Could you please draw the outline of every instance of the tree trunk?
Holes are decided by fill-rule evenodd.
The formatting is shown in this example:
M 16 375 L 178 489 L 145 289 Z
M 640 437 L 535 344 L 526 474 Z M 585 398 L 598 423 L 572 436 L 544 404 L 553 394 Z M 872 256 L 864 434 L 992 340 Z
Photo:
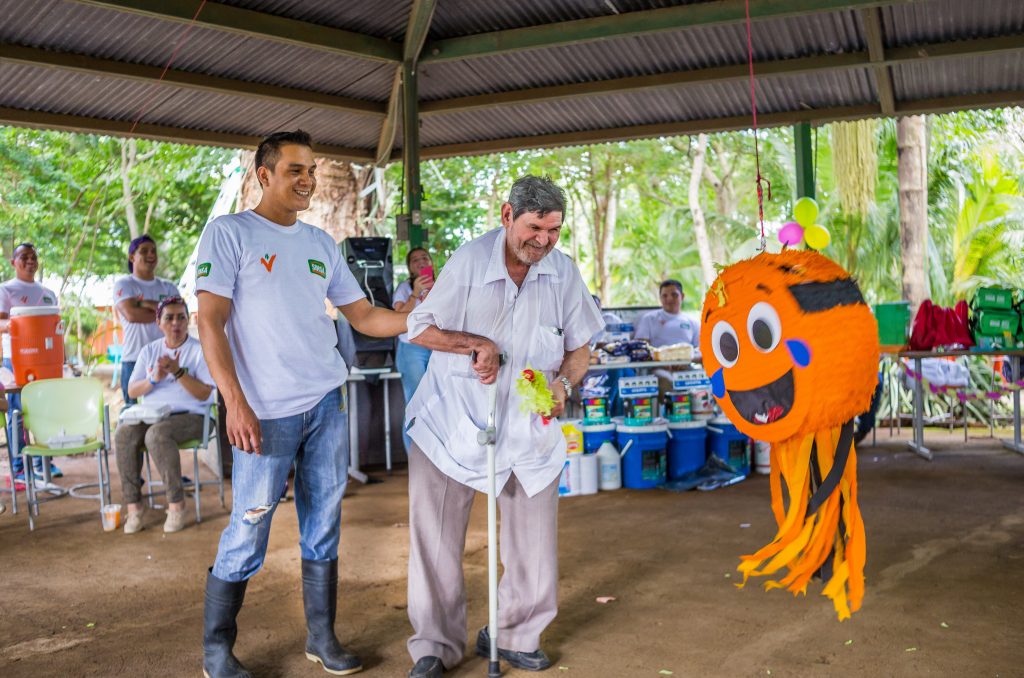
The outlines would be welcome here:
M 618 190 L 614 183 L 615 165 L 610 157 L 605 157 L 603 167 L 595 166 L 594 150 L 588 151 L 589 169 L 589 179 L 594 230 L 594 272 L 595 286 L 598 290 L 603 304 L 609 303 L 610 287 L 610 278 L 608 274 L 617 215 Z
M 902 291 L 904 299 L 910 302 L 912 317 L 916 314 L 917 308 L 929 295 L 926 271 L 928 227 L 926 120 L 924 116 L 909 116 L 898 119 L 897 127 L 898 169 L 901 256 L 902 270 Z
M 708 138 L 706 134 L 699 134 L 690 175 L 688 198 L 689 208 L 692 215 L 695 237 L 705 286 L 709 288 L 716 278 L 711 252 L 703 208 L 700 203 L 700 185 L 704 172 L 705 161 L 708 143 Z
M 123 202 L 131 239 L 135 239 L 141 235 L 134 206 L 130 175 L 131 171 L 136 164 L 137 152 L 137 146 L 135 138 L 121 141 L 121 161 L 120 172 L 122 183 Z
M 324 158 L 316 158 L 317 170 L 317 188 L 311 200 L 309 209 L 299 213 L 300 220 L 323 229 L 339 242 L 351 236 L 360 237 L 378 233 L 377 225 L 384 217 L 382 204 L 374 202 L 372 194 L 360 199 L 359 193 L 375 179 L 373 166 L 359 167 L 350 163 Z M 246 170 L 241 186 L 237 206 L 238 211 L 254 208 L 262 198 L 262 188 L 257 180 L 253 166 L 254 153 L 246 151 L 242 154 L 241 161 Z M 376 177 L 380 192 L 383 173 Z

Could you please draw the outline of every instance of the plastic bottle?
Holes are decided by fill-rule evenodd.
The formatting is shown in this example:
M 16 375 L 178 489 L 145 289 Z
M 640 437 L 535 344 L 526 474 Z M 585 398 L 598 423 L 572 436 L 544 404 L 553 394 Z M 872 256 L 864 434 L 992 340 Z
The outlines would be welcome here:
M 610 442 L 604 442 L 598 450 L 597 453 L 599 468 L 599 487 L 601 491 L 613 490 L 621 489 L 621 463 L 619 453 L 614 445 Z

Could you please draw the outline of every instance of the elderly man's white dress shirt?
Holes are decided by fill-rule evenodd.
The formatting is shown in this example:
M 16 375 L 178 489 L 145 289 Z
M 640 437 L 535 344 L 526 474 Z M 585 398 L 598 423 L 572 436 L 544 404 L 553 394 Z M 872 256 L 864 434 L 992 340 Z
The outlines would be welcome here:
M 583 346 L 605 324 L 573 260 L 555 249 L 531 268 L 519 289 L 509 276 L 505 263 L 505 228 L 498 228 L 460 247 L 449 260 L 424 303 L 413 310 L 408 319 L 409 339 L 414 339 L 431 325 L 443 330 L 467 332 L 493 340 L 508 359 L 500 370 L 497 382 L 496 452 L 497 484 L 499 492 L 513 472 L 530 497 L 551 484 L 564 466 L 566 445 L 557 419 L 544 426 L 539 415 L 524 412 L 513 382 L 526 367 L 544 372 L 550 382 L 557 373 L 566 354 Z M 469 355 L 433 351 L 426 374 L 407 409 L 406 426 L 409 436 L 437 468 L 454 480 L 486 493 L 486 448 L 477 443 L 477 432 L 486 426 L 488 402 L 486 387 L 478 380 Z

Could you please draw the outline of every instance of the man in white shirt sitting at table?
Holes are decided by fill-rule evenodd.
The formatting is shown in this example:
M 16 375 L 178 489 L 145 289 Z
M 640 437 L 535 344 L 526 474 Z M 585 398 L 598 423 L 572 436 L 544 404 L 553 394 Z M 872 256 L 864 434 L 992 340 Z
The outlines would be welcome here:
M 120 424 L 115 433 L 116 460 L 127 510 L 124 532 L 130 534 L 143 530 L 142 517 L 144 508 L 141 491 L 142 448 L 148 449 L 166 486 L 168 509 L 163 532 L 177 532 L 185 527 L 186 517 L 180 462 L 179 444 L 201 438 L 205 412 L 212 398 L 213 383 L 199 341 L 188 334 L 189 314 L 185 300 L 176 296 L 163 299 L 157 306 L 156 317 L 163 337 L 144 346 L 140 351 L 128 384 L 128 394 L 134 399 L 145 397 L 145 405 L 166 405 L 170 407 L 170 416 L 154 424 Z
M 681 343 L 686 343 L 698 348 L 700 330 L 698 322 L 680 310 L 684 297 L 682 285 L 678 280 L 666 279 L 659 287 L 660 301 L 662 308 L 645 314 L 640 318 L 634 333 L 634 339 L 646 339 L 654 348 Z

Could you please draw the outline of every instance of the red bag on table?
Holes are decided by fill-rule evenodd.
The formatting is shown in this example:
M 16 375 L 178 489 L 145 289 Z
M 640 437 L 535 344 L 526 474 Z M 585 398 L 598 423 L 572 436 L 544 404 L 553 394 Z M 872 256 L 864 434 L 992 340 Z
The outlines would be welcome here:
M 929 300 L 925 300 L 920 306 L 914 321 L 909 346 L 911 350 L 931 350 L 941 346 L 959 345 L 970 348 L 974 343 L 968 328 L 968 304 L 964 301 L 959 301 L 954 308 L 938 307 Z

